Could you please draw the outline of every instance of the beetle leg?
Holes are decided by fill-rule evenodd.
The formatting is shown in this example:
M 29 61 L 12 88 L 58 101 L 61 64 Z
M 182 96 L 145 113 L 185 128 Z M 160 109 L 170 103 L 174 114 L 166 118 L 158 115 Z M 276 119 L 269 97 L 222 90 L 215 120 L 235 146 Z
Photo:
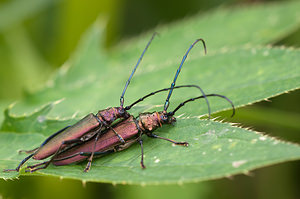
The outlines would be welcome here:
M 30 150 L 19 150 L 18 153 L 27 153 L 25 154 L 35 153 L 39 148 L 38 146 L 37 148 Z
M 93 150 L 90 154 L 91 154 L 88 160 L 88 162 L 85 169 L 84 168 L 84 172 L 88 172 L 90 169 L 93 157 L 95 153 L 96 144 L 99 138 L 100 132 L 98 132 L 96 137 L 95 140 Z M 120 140 L 122 144 L 126 144 L 125 140 L 110 126 L 109 127 L 115 134 Z M 99 128 L 102 129 L 102 126 Z
M 148 136 L 148 137 L 161 139 L 171 142 L 176 145 L 179 145 L 188 146 L 188 142 L 177 142 L 173 140 L 167 138 L 161 137 L 152 133 L 146 135 Z
M 54 154 L 49 161 L 44 162 L 45 165 L 42 167 L 35 168 L 40 165 L 36 164 L 38 165 L 29 166 L 26 168 L 29 168 L 31 173 L 32 172 L 33 172 L 38 170 L 47 168 L 57 155 L 61 150 L 63 146 L 63 145 L 67 145 L 76 143 L 80 143 L 83 141 L 79 139 L 74 139 L 70 140 L 67 140 L 62 142 L 62 143 L 58 149 Z
M 141 147 L 141 160 L 140 164 L 143 169 L 145 169 L 146 168 L 144 164 L 144 159 L 143 146 L 143 142 L 141 138 L 140 138 L 136 141 L 138 141 Z
M 101 132 L 98 132 L 95 139 L 93 150 L 88 160 L 88 162 L 85 169 L 84 168 L 84 172 L 88 172 L 91 166 L 91 163 L 95 152 L 96 144 L 98 140 L 100 133 Z M 102 124 L 100 128 L 101 130 L 102 126 Z
M 31 170 L 39 166 L 47 164 L 49 161 L 44 161 L 44 162 L 29 166 L 25 167 L 30 170 L 26 170 L 25 168 L 25 172 L 31 172 Z
M 97 133 L 95 134 L 97 134 L 95 140 L 93 150 L 88 160 L 88 162 L 85 169 L 84 168 L 84 172 L 88 172 L 91 166 L 91 163 L 94 155 L 97 142 L 102 131 L 101 131 L 103 126 L 102 122 L 101 125 Z
M 109 150 L 101 152 L 94 152 L 95 157 L 96 156 L 100 155 L 104 155 L 109 154 L 115 152 L 115 151 L 116 150 L 113 149 Z M 77 155 L 84 156 L 90 156 L 91 154 L 91 152 L 80 152 L 78 153 L 77 154 Z
M 115 152 L 115 150 L 113 149 L 111 150 L 109 150 L 101 152 L 79 152 L 63 158 L 54 160 L 52 161 L 56 161 L 59 160 L 57 161 L 68 159 L 74 157 L 78 155 L 83 156 L 91 156 L 92 154 L 97 155 L 102 155 L 109 154 Z M 30 166 L 28 166 L 29 170 L 25 170 L 25 172 L 33 172 L 37 170 L 44 169 L 46 165 L 49 165 L 51 160 L 50 160 L 48 161 L 47 161 Z M 87 172 L 91 169 L 90 168 L 86 169 L 83 171 Z M 38 166 L 41 166 L 43 165 L 45 166 L 41 167 Z M 35 167 L 39 167 L 38 169 Z M 89 166 L 91 166 L 90 164 Z
M 115 134 L 119 139 L 123 145 L 124 144 L 126 143 L 124 139 L 110 126 L 108 126 Z
M 31 154 L 22 160 L 16 169 L 4 169 L 3 172 L 15 171 L 19 172 L 20 169 L 23 164 L 27 161 L 33 156 L 35 155 L 36 151 L 51 139 L 55 136 L 62 132 L 66 129 L 70 127 L 71 126 L 66 126 L 68 127 L 65 127 L 57 132 L 53 134 L 44 141 L 41 145 L 41 146 L 31 150 L 20 150 L 17 152 L 22 153 L 22 152 L 29 153 L 33 153 Z
M 113 128 L 104 120 L 102 115 L 100 113 L 100 117 L 102 118 L 102 122 L 97 116 L 95 116 L 99 123 L 99 124 L 103 125 L 107 128 L 111 129 L 115 134 L 121 142 L 123 144 L 127 143 L 125 141 Z M 100 130 L 102 127 L 101 125 L 101 127 Z
M 79 155 L 80 156 L 89 156 L 93 153 L 91 152 L 79 152 L 72 154 L 73 155 L 65 156 L 65 157 L 53 160 L 54 162 L 56 161 L 60 161 L 64 160 L 69 159 L 71 158 Z M 95 157 L 96 156 L 98 155 L 102 155 L 109 154 L 115 152 L 115 150 L 113 149 L 111 150 L 109 150 L 101 152 L 94 152 Z
M 24 159 L 23 159 L 16 169 L 4 169 L 3 172 L 15 171 L 19 172 L 20 169 L 23 164 L 34 155 L 34 153 L 28 156 Z
M 88 172 L 90 169 L 92 160 L 91 156 L 92 158 L 95 154 L 96 156 L 98 155 L 104 155 L 109 154 L 115 152 L 115 150 L 113 149 L 111 150 L 109 150 L 101 152 L 79 152 L 63 158 L 61 159 L 57 159 L 58 161 L 68 159 L 74 157 L 78 155 L 81 156 L 90 156 L 89 161 L 84 170 L 84 172 Z M 55 159 L 54 161 L 56 161 Z

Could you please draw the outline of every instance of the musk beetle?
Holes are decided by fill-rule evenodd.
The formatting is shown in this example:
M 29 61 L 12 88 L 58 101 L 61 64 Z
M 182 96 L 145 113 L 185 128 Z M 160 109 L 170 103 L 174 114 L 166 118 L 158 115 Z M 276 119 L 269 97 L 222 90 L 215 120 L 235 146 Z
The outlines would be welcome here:
M 224 98 L 230 103 L 233 109 L 233 117 L 235 110 L 233 103 L 225 96 L 217 94 L 213 94 L 205 95 L 202 89 L 196 85 L 189 85 L 175 86 L 175 83 L 180 72 L 182 66 L 189 52 L 197 42 L 202 41 L 206 52 L 205 42 L 201 39 L 198 39 L 193 43 L 184 56 L 175 76 L 170 88 L 162 89 L 151 93 L 141 98 L 124 109 L 133 107 L 132 106 L 150 96 L 160 92 L 169 90 L 164 106 L 163 111 L 150 113 L 141 113 L 137 118 L 130 116 L 116 124 L 105 130 L 105 132 L 100 134 L 93 133 L 93 139 L 89 139 L 81 143 L 76 143 L 54 154 L 50 160 L 27 167 L 28 171 L 33 172 L 37 170 L 46 168 L 51 162 L 55 165 L 66 165 L 88 159 L 88 163 L 84 171 L 89 171 L 93 157 L 107 154 L 123 150 L 127 148 L 137 141 L 140 144 L 142 152 L 141 163 L 142 168 L 145 168 L 143 158 L 143 146 L 142 135 L 145 134 L 150 137 L 161 139 L 172 142 L 174 144 L 187 146 L 188 142 L 177 142 L 173 140 L 159 136 L 153 133 L 153 131 L 165 124 L 171 124 L 177 121 L 174 115 L 177 111 L 187 103 L 199 99 L 204 98 L 208 105 L 209 115 L 210 117 L 210 110 L 207 98 L 213 96 Z M 202 95 L 197 97 L 191 98 L 181 103 L 171 112 L 167 112 L 170 103 L 169 101 L 173 91 L 173 89 L 182 88 L 184 87 L 197 87 L 202 93 Z M 121 141 L 117 135 L 123 138 L 124 142 Z
M 34 172 L 34 171 L 45 168 L 51 163 L 57 166 L 66 165 L 82 161 L 88 159 L 88 163 L 84 171 L 86 172 L 90 169 L 93 156 L 101 156 L 123 150 L 129 147 L 134 143 L 138 142 L 141 147 L 141 161 L 140 163 L 142 168 L 145 168 L 144 161 L 143 148 L 143 144 L 142 135 L 144 134 L 148 136 L 148 137 L 162 139 L 171 142 L 176 145 L 188 146 L 188 142 L 179 142 L 163 137 L 157 135 L 152 132 L 161 127 L 165 124 L 173 124 L 176 120 L 174 114 L 182 107 L 187 103 L 202 98 L 214 96 L 223 98 L 227 100 L 231 105 L 233 109 L 232 117 L 235 113 L 235 109 L 233 103 L 226 97 L 222 95 L 216 94 L 207 94 L 209 95 L 191 98 L 181 103 L 171 112 L 167 112 L 167 107 L 162 111 L 158 112 L 148 113 L 142 113 L 136 118 L 132 116 L 123 121 L 112 126 L 112 129 L 108 129 L 106 133 L 101 134 L 100 138 L 96 138 L 96 145 L 93 139 L 77 145 L 75 145 L 57 154 L 52 160 L 41 163 L 27 167 L 28 171 Z M 115 131 L 124 138 L 125 144 L 120 141 L 115 134 L 114 131 Z

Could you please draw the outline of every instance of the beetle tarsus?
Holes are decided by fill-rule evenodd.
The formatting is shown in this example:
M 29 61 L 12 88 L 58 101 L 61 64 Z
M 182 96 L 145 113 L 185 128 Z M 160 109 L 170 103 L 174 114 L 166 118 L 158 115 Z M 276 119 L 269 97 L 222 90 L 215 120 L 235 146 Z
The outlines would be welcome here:
M 84 172 L 87 172 L 85 173 L 89 172 L 91 165 L 91 161 L 88 161 L 86 168 L 85 167 Z
M 186 146 L 186 147 L 190 144 L 187 142 L 175 142 L 173 144 L 175 145 L 179 145 Z
M 28 150 L 18 150 L 19 155 L 20 154 L 23 153 L 29 154 L 34 153 L 40 148 L 34 148 L 36 149 Z
M 18 172 L 18 170 L 16 169 L 3 169 L 3 172 L 7 172 L 16 171 Z
M 175 145 L 179 145 L 188 146 L 188 142 L 179 142 L 163 137 L 162 137 L 152 133 L 150 133 L 146 135 L 152 138 L 156 138 L 165 140 L 171 142 Z

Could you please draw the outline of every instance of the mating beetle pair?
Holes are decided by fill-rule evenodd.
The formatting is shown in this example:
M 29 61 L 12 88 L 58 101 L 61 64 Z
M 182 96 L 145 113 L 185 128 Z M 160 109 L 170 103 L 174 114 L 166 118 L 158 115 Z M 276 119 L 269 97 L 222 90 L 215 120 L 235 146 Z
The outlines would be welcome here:
M 124 108 L 124 96 L 127 88 L 137 68 L 156 33 L 154 33 L 144 50 L 125 85 L 124 89 L 120 98 L 120 107 L 114 107 L 101 110 L 95 115 L 91 113 L 72 126 L 68 126 L 55 133 L 45 140 L 38 148 L 24 152 L 31 154 L 21 161 L 16 169 L 8 169 L 3 171 L 19 171 L 24 163 L 31 158 L 38 160 L 42 160 L 51 156 L 50 160 L 37 164 L 26 167 L 32 172 L 37 170 L 46 168 L 51 162 L 55 165 L 64 165 L 88 159 L 87 165 L 84 171 L 89 171 L 93 157 L 124 150 L 136 142 L 140 144 L 142 152 L 141 159 L 141 167 L 145 168 L 143 160 L 143 146 L 142 135 L 145 134 L 149 137 L 163 139 L 171 142 L 177 145 L 182 145 L 187 146 L 188 142 L 178 142 L 153 134 L 154 130 L 160 127 L 164 124 L 173 124 L 176 120 L 173 114 L 187 103 L 199 99 L 204 98 L 208 106 L 209 117 L 210 115 L 210 106 L 207 97 L 214 96 L 220 97 L 226 99 L 232 106 L 234 115 L 235 109 L 233 103 L 225 96 L 217 94 L 212 94 L 206 95 L 200 87 L 196 85 L 187 85 L 175 86 L 176 81 L 187 56 L 194 45 L 200 41 L 202 42 L 206 53 L 206 48 L 204 40 L 200 39 L 196 40 L 189 48 L 184 56 L 172 82 L 171 87 L 155 91 L 139 99 L 130 105 Z M 131 116 L 127 111 L 131 109 L 134 105 L 155 94 L 163 91 L 169 91 L 167 98 L 165 102 L 163 111 L 150 113 L 141 113 L 138 118 Z M 197 88 L 201 91 L 202 95 L 185 101 L 180 104 L 172 112 L 167 112 L 170 98 L 174 89 L 184 88 L 185 87 L 193 87 Z M 113 125 L 116 120 L 121 120 Z

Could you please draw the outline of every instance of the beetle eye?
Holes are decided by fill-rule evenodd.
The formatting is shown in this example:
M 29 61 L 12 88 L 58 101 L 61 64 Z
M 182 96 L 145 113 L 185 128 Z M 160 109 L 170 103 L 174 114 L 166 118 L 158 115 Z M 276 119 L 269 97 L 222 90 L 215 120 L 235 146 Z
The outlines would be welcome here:
M 167 121 L 168 119 L 169 118 L 165 115 L 162 115 L 161 118 L 163 121 Z
M 121 115 L 125 113 L 124 109 L 122 108 L 118 110 L 120 111 L 119 112 Z

